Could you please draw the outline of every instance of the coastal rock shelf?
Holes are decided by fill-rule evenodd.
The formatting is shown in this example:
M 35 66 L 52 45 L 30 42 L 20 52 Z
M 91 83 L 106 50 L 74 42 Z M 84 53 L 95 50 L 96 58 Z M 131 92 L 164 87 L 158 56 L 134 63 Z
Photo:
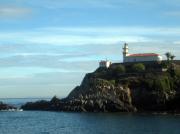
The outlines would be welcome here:
M 8 105 L 9 104 L 5 104 L 1 102 L 0 103 L 0 111 L 12 111 L 18 109 L 16 107 Z
M 32 103 L 32 102 L 27 103 L 20 108 L 27 110 L 42 110 L 63 111 L 86 112 L 142 112 L 147 111 L 154 112 L 180 112 L 180 68 L 178 64 L 173 64 L 173 70 L 172 66 L 166 71 L 160 71 L 164 67 L 164 63 L 143 63 L 147 70 L 133 72 L 133 66 L 132 62 L 131 64 L 112 64 L 110 68 L 98 68 L 95 72 L 87 74 L 84 78 L 80 86 L 78 86 L 74 89 L 71 92 L 66 98 L 60 99 L 53 97 L 51 101 L 45 101 L 43 100 Z M 126 69 L 126 73 L 122 68 L 122 65 Z

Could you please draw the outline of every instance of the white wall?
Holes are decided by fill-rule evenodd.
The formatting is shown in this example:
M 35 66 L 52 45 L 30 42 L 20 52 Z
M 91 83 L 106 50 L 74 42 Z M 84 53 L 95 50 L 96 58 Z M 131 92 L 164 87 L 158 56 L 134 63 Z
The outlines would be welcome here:
M 145 57 L 141 56 L 126 56 L 128 57 L 123 57 L 125 58 L 124 61 L 125 62 L 133 62 L 146 61 L 161 61 L 162 59 L 162 57 L 160 56 L 143 56 Z
M 111 62 L 109 61 L 102 61 L 104 62 L 100 62 L 99 65 L 100 67 L 104 67 L 109 68 L 111 64 Z

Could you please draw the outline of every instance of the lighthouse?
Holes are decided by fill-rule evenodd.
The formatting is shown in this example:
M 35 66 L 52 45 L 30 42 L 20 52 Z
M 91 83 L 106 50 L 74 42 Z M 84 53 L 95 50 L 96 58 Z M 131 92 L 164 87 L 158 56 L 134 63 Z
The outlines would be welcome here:
M 123 62 L 125 62 L 125 60 L 128 55 L 128 45 L 129 44 L 125 43 L 123 49 Z

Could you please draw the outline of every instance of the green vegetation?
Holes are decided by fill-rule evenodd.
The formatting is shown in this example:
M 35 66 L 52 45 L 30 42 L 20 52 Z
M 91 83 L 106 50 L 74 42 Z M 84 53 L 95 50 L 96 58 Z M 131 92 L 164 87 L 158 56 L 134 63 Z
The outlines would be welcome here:
M 167 67 L 171 67 L 174 59 L 176 56 L 170 53 L 171 52 L 166 52 L 165 55 L 167 59 Z
M 162 62 L 161 64 L 162 68 L 167 68 L 168 66 L 167 62 Z
M 178 64 L 172 63 L 171 65 L 172 58 L 169 57 L 169 66 L 167 61 L 161 63 L 142 63 L 122 64 L 115 64 L 113 65 L 109 68 L 99 68 L 93 73 L 92 74 L 94 78 L 103 79 L 114 85 L 122 84 L 122 86 L 134 88 L 139 87 L 141 87 L 145 89 L 153 92 L 157 92 L 161 94 L 161 93 L 168 94 L 177 90 L 180 90 L 178 85 L 180 85 L 180 67 Z M 161 72 L 162 68 L 166 68 L 169 70 Z
M 176 68 L 178 69 L 175 69 L 175 76 L 179 78 L 180 80 L 180 68 Z
M 164 92 L 170 92 L 171 90 L 172 84 L 170 82 L 169 78 L 166 76 L 160 76 L 156 78 L 154 82 L 154 86 L 155 90 L 161 91 Z
M 115 80 L 110 80 L 109 82 L 113 85 L 115 85 L 116 81 L 115 83 Z
M 138 64 L 134 64 L 132 67 L 132 71 L 134 72 L 138 72 L 138 73 L 146 71 L 145 70 L 145 65 L 141 63 L 136 63 Z
M 165 53 L 165 54 L 167 58 L 167 59 L 166 63 L 165 63 L 167 67 L 166 67 L 171 76 L 174 77 L 176 75 L 175 72 L 175 63 L 174 65 L 173 61 L 175 57 L 174 55 L 169 52 Z
M 114 69 L 114 73 L 119 74 L 127 72 L 126 71 L 125 67 L 123 65 L 119 65 Z
M 167 59 L 168 64 L 169 63 L 171 55 L 171 53 L 170 52 L 166 52 L 165 55 Z
M 175 57 L 176 56 L 172 55 L 170 57 L 171 61 L 173 61 Z

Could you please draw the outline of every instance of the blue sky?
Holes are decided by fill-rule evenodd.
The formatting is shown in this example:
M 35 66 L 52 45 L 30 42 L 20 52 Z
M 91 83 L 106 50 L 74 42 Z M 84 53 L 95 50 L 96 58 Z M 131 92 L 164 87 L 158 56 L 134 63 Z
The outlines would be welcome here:
M 99 60 L 106 58 L 114 62 L 122 62 L 122 56 L 121 52 L 123 43 L 128 42 L 131 53 L 155 52 L 162 55 L 166 52 L 169 51 L 176 55 L 176 59 L 180 59 L 179 49 L 180 50 L 180 0 L 158 0 L 154 1 L 136 0 L 49 0 L 0 0 L 0 97 L 49 97 L 56 95 L 61 97 L 66 95 L 77 85 L 79 85 L 85 74 L 93 71 L 97 68 Z

